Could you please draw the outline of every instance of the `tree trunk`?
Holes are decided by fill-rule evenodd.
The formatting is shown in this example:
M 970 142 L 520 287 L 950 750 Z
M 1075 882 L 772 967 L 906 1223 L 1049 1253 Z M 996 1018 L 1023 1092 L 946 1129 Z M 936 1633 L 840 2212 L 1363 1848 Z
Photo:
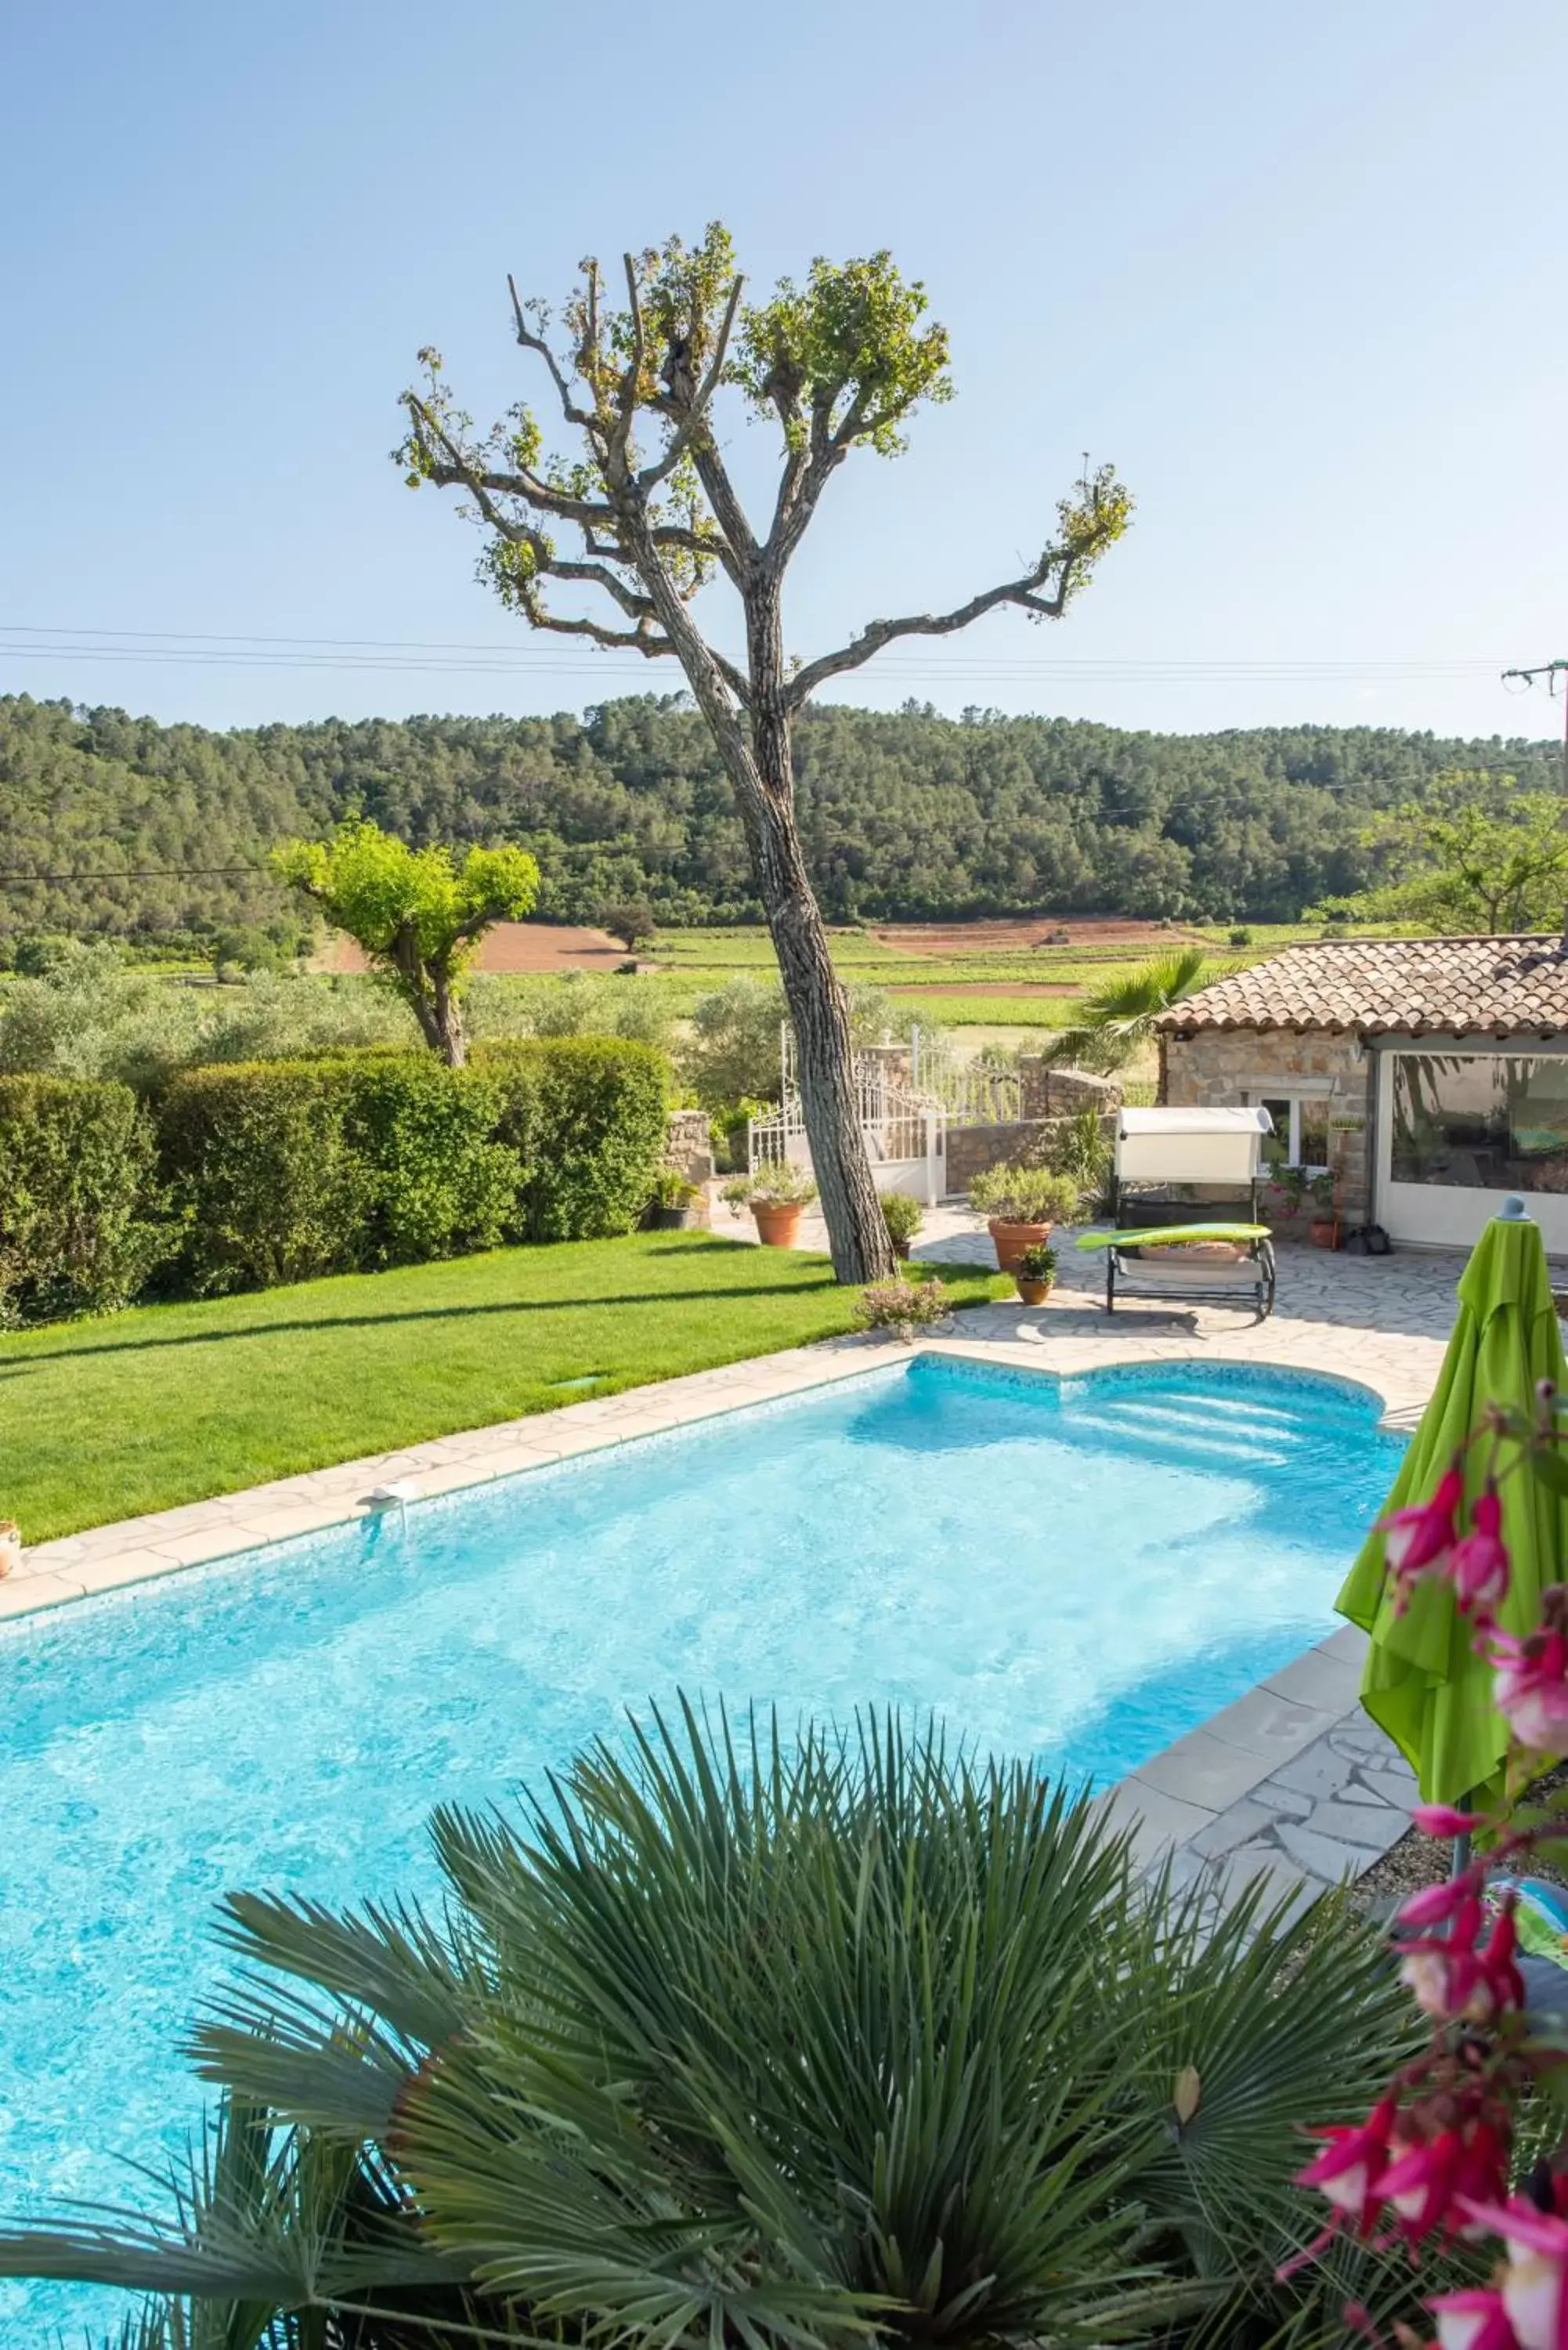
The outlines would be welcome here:
M 431 1005 L 436 1045 L 450 1068 L 461 1068 L 466 1064 L 466 1032 L 461 1011 L 448 973 L 436 965 L 431 972 Z
M 752 747 L 762 795 L 747 823 L 756 871 L 795 1037 L 797 1069 L 805 1128 L 837 1281 L 857 1284 L 892 1277 L 898 1269 L 859 1120 L 846 993 L 832 965 L 825 925 L 810 881 L 794 817 L 789 723 L 782 694 L 784 678 L 777 587 L 746 597 L 752 691 Z
M 762 825 L 763 845 L 759 878 L 795 1038 L 797 1072 L 815 1179 L 818 1185 L 836 1279 L 855 1284 L 891 1277 L 897 1267 L 859 1120 L 846 993 L 832 966 L 825 928 L 809 885 L 791 809 L 772 802 Z
M 622 536 L 710 728 L 736 795 L 794 1030 L 804 1117 L 836 1279 L 854 1285 L 892 1277 L 897 1267 L 857 1114 L 846 996 L 833 966 L 796 828 L 782 632 L 780 569 L 763 549 L 755 552 L 742 590 L 747 635 L 749 741 L 713 656 L 676 592 L 650 536 L 641 493 L 623 481 L 610 481 Z
M 451 1067 L 463 1067 L 466 1060 L 466 1034 L 449 972 L 437 964 L 426 965 L 421 956 L 410 927 L 406 924 L 393 940 L 389 952 L 400 991 L 417 1020 L 427 1045 Z

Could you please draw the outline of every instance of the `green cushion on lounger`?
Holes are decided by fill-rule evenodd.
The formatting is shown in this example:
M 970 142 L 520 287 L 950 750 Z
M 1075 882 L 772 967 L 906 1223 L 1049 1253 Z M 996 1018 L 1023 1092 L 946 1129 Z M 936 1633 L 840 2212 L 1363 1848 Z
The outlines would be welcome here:
M 1075 1245 L 1080 1251 L 1106 1247 L 1168 1246 L 1210 1242 L 1245 1243 L 1270 1237 L 1270 1227 L 1259 1223 L 1215 1223 L 1179 1225 L 1144 1230 L 1093 1232 L 1078 1236 Z

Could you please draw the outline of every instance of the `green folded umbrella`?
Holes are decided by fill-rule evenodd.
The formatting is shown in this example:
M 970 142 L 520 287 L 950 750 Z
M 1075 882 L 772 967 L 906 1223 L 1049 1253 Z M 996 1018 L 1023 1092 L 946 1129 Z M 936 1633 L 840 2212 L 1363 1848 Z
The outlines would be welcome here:
M 1395 1613 L 1386 1575 L 1383 1535 L 1370 1534 L 1338 1596 L 1336 1608 L 1372 1637 L 1361 1692 L 1364 1708 L 1395 1740 L 1417 1773 L 1423 1801 L 1456 1804 L 1496 1780 L 1508 1741 L 1507 1726 L 1490 1703 L 1490 1668 L 1472 1649 L 1473 1629 L 1440 1580 L 1418 1583 L 1403 1615 Z M 1568 1372 L 1539 1227 L 1517 1213 L 1489 1222 L 1457 1286 L 1460 1310 L 1434 1391 L 1381 1514 L 1429 1498 L 1454 1454 L 1492 1402 L 1532 1412 L 1538 1380 L 1568 1386 Z M 1518 1470 L 1501 1485 L 1503 1537 L 1511 1555 L 1512 1586 L 1497 1616 L 1502 1629 L 1521 1636 L 1535 1627 L 1542 1588 L 1563 1578 L 1568 1558 L 1568 1505 L 1526 1470 Z M 1469 1448 L 1463 1471 L 1467 1505 L 1483 1488 L 1489 1448 L 1483 1440 Z M 1517 1447 L 1504 1444 L 1503 1464 L 1517 1457 Z

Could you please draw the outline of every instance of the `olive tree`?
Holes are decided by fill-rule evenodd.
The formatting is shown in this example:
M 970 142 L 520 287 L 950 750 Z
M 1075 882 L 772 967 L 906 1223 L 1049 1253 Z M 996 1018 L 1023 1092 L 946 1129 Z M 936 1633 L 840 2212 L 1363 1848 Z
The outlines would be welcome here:
M 784 576 L 836 473 L 855 450 L 897 454 L 908 420 L 923 402 L 950 398 L 946 330 L 924 320 L 924 289 L 903 280 L 887 252 L 841 264 L 815 260 L 804 286 L 784 279 L 765 301 L 747 304 L 728 232 L 713 224 L 695 248 L 677 239 L 624 259 L 625 301 L 614 298 L 597 263 L 589 259 L 559 321 L 509 281 L 515 341 L 543 370 L 554 418 L 573 440 L 565 455 L 524 402 L 483 433 L 445 387 L 439 353 L 422 351 L 423 384 L 403 395 L 410 429 L 397 453 L 410 482 L 460 489 L 486 536 L 481 571 L 527 624 L 607 648 L 679 661 L 734 789 L 794 1025 L 805 1120 L 838 1278 L 860 1282 L 892 1272 L 893 1259 L 857 1115 L 848 1017 L 795 822 L 790 727 L 810 695 L 903 637 L 948 635 L 1007 605 L 1042 619 L 1059 618 L 1128 520 L 1131 499 L 1110 468 L 1090 471 L 1057 505 L 1054 531 L 1020 574 L 945 611 L 873 620 L 844 645 L 804 660 L 786 653 L 783 613 Z M 720 394 L 731 394 L 776 432 L 780 456 L 770 513 L 754 521 L 732 473 L 718 424 Z M 741 652 L 731 658 L 697 622 L 693 599 L 721 581 L 737 598 Z
M 413 1013 L 428 1045 L 454 1068 L 466 1061 L 466 1033 L 461 1003 L 467 969 L 476 943 L 498 920 L 521 919 L 535 908 L 539 879 L 535 859 L 518 847 L 470 847 L 460 866 L 443 846 L 416 849 L 362 818 L 343 824 L 330 841 L 289 840 L 278 845 L 271 857 L 275 872 L 318 908 L 328 922 L 348 933 Z

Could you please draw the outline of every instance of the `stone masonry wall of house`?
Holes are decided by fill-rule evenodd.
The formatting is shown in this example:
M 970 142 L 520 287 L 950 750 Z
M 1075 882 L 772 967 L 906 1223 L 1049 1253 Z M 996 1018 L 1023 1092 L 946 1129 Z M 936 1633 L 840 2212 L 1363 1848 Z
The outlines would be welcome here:
M 1283 1093 L 1305 1078 L 1326 1083 L 1331 1147 L 1338 1173 L 1341 1215 L 1351 1224 L 1370 1219 L 1370 1120 L 1373 1061 L 1351 1035 L 1247 1030 L 1202 1030 L 1189 1035 L 1171 1035 L 1167 1038 L 1165 1101 L 1172 1107 L 1229 1107 L 1275 1086 Z

